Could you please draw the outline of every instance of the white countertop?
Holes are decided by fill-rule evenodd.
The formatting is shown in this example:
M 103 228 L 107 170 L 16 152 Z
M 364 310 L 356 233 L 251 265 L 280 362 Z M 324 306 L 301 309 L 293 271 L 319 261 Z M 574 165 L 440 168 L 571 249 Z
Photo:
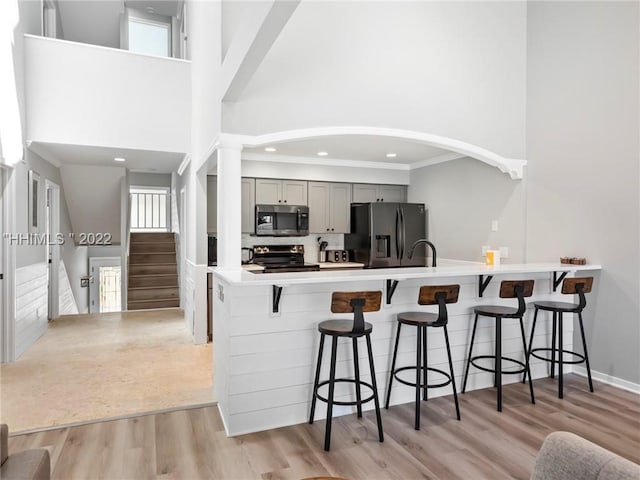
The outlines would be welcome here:
M 593 271 L 602 269 L 601 265 L 592 264 L 580 265 L 553 263 L 503 264 L 496 266 L 486 266 L 484 263 L 442 259 L 437 267 L 407 267 L 379 269 L 370 269 L 322 270 L 318 272 L 305 272 L 273 273 L 257 275 L 239 267 L 234 269 L 224 269 L 220 267 L 209 267 L 209 271 L 214 273 L 214 276 L 231 284 L 251 286 L 264 285 L 283 285 L 340 282 L 379 280 L 402 280 L 420 278 L 430 278 L 481 275 L 515 274 L 524 273 Z

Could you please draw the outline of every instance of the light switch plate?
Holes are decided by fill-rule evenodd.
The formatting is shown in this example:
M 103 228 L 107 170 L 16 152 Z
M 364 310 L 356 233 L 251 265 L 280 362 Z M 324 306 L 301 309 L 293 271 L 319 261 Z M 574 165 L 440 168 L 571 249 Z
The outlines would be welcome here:
M 501 258 L 508 258 L 509 256 L 509 251 L 508 247 L 504 246 L 500 246 L 502 247 L 499 247 L 500 253 Z
M 482 256 L 486 256 L 487 251 L 491 248 L 489 245 L 483 245 L 482 248 Z
M 497 232 L 498 230 L 498 220 L 492 220 L 491 225 L 491 231 L 493 232 Z

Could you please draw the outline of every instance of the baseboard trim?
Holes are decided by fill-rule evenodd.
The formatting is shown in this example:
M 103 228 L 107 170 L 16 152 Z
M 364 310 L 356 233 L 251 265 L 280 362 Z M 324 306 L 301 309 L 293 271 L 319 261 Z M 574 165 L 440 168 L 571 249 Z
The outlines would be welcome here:
M 34 433 L 69 428 L 98 423 L 108 422 L 139 417 L 174 412 L 182 410 L 188 410 L 208 407 L 217 406 L 217 401 L 204 403 L 179 406 L 137 413 L 116 416 L 70 423 L 44 427 L 12 432 L 9 433 L 9 437 Z
M 635 383 L 609 375 L 592 370 L 591 373 L 593 379 L 616 387 L 633 393 L 640 394 L 640 384 Z M 577 374 L 584 377 L 587 377 L 587 373 L 586 368 L 574 366 L 572 370 Z

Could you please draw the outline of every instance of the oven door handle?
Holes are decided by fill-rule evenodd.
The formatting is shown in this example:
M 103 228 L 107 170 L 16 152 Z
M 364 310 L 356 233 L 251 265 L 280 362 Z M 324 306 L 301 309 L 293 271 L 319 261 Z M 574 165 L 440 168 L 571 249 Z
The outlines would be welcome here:
M 301 228 L 301 212 L 299 208 L 296 211 L 296 230 L 299 232 Z

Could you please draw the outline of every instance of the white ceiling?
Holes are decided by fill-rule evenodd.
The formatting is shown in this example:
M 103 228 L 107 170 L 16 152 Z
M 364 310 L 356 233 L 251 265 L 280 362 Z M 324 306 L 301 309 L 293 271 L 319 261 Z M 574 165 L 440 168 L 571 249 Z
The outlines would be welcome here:
M 134 171 L 160 173 L 169 173 L 177 170 L 184 157 L 185 153 L 149 151 L 102 147 L 34 142 L 29 147 L 36 153 L 55 164 L 60 165 L 68 164 L 77 165 L 110 166 L 124 167 Z M 126 162 L 118 162 L 114 161 L 115 156 L 125 158 Z
M 244 148 L 243 152 L 263 156 L 271 156 L 274 160 L 281 156 L 299 157 L 308 159 L 316 158 L 321 165 L 323 158 L 328 159 L 348 160 L 361 162 L 390 163 L 400 165 L 410 165 L 425 161 L 432 160 L 443 155 L 452 153 L 451 151 L 404 139 L 389 137 L 365 135 L 333 135 L 318 138 L 290 141 L 282 143 L 251 148 Z M 265 147 L 276 147 L 276 152 L 270 153 L 265 151 Z M 322 150 L 329 154 L 322 158 L 316 154 Z M 387 153 L 396 153 L 397 157 L 391 158 L 385 157 Z

